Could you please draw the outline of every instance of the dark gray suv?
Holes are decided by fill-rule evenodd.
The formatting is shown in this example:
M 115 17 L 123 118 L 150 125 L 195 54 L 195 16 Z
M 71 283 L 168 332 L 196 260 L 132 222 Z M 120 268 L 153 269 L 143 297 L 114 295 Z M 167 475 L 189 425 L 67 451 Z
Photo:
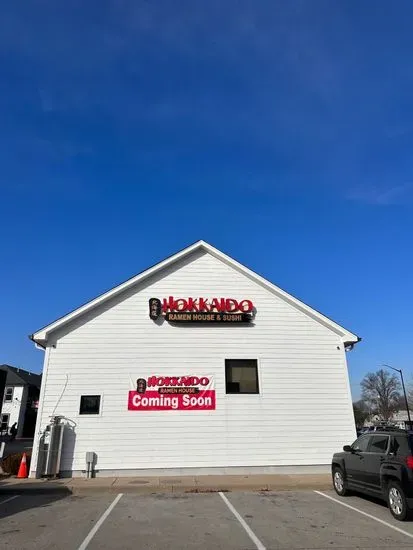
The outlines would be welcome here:
M 405 520 L 413 508 L 413 433 L 402 430 L 389 429 L 384 431 L 362 434 L 351 446 L 345 445 L 342 452 L 334 454 L 332 462 L 332 472 L 334 488 L 340 496 L 344 496 L 351 490 L 363 493 L 386 500 L 393 516 L 399 520 Z

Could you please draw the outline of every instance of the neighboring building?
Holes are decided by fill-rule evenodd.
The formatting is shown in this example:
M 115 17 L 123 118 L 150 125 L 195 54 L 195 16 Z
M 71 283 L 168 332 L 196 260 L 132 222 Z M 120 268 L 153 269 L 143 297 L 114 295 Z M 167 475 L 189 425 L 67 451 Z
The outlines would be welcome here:
M 5 386 L 0 417 L 0 434 L 6 435 L 10 427 L 17 422 L 17 437 L 33 437 L 34 433 L 37 414 L 37 409 L 40 391 L 41 381 L 41 375 L 35 374 L 28 371 L 7 365 L 0 365 L 0 371 L 5 372 L 6 374 Z
M 6 382 L 7 372 L 0 369 L 0 404 L 4 403 L 3 402 L 4 393 L 5 387 Z
M 401 410 L 395 413 L 394 413 L 390 421 L 387 423 L 381 420 L 381 416 L 375 415 L 370 420 L 365 422 L 365 426 L 373 426 L 383 424 L 390 424 L 397 427 L 401 429 L 409 429 L 409 423 L 407 410 Z M 413 420 L 413 410 L 409 410 L 411 419 L 411 423 Z
M 66 423 L 61 460 L 62 475 L 83 475 L 86 452 L 96 452 L 98 476 L 149 474 L 259 472 L 326 471 L 331 463 L 331 455 L 356 437 L 346 358 L 346 353 L 359 341 L 358 337 L 205 242 L 200 241 L 127 281 L 40 330 L 31 336 L 36 345 L 45 349 L 44 373 L 30 474 L 35 477 L 40 436 L 53 415 L 63 416 Z
M 401 410 L 399 411 L 393 415 L 392 419 L 392 423 L 398 427 L 402 429 L 408 429 L 409 427 L 409 423 L 407 410 Z M 411 422 L 413 419 L 413 411 L 409 410 L 411 419 Z

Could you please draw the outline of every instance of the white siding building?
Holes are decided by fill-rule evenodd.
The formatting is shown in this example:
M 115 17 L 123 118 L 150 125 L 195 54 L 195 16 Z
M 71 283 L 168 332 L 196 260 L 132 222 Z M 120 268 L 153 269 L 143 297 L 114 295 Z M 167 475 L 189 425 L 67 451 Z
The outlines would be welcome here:
M 17 425 L 17 438 L 24 437 L 29 438 L 33 437 L 35 426 L 37 411 L 37 405 L 41 380 L 41 376 L 12 366 L 3 364 L 0 369 L 6 372 L 6 380 L 3 398 L 0 410 L 0 435 L 7 435 L 11 427 L 15 424 Z
M 27 398 L 27 390 L 23 385 L 15 386 L 8 385 L 5 392 L 1 411 L 0 426 L 0 435 L 7 434 L 9 430 L 9 428 L 15 424 L 19 426 L 18 431 L 22 425 L 24 417 L 25 405 Z M 20 435 L 19 431 L 16 435 Z
M 63 415 L 68 425 L 64 438 L 61 466 L 63 475 L 83 475 L 87 450 L 97 454 L 97 476 L 146 474 L 272 472 L 299 468 L 308 471 L 328 467 L 333 453 L 356 438 L 345 351 L 352 348 L 359 338 L 208 244 L 200 241 L 115 288 L 32 335 L 32 341 L 46 350 L 31 476 L 36 475 L 36 461 L 39 437 L 53 415 Z

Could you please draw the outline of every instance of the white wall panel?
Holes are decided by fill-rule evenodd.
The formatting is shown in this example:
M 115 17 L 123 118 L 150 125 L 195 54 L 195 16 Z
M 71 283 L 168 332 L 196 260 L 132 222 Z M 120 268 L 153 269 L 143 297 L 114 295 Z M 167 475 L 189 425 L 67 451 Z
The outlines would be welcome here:
M 299 465 L 329 464 L 332 453 L 353 440 L 355 433 L 345 354 L 339 336 L 237 271 L 208 254 L 197 252 L 193 257 L 141 287 L 129 291 L 122 301 L 118 299 L 66 332 L 56 336 L 56 348 L 51 348 L 40 424 L 44 428 L 52 414 L 62 414 L 77 424 L 65 443 L 62 459 L 62 470 L 83 470 L 85 451 L 95 451 L 99 457 L 97 466 L 101 476 L 107 470 L 162 468 Z M 134 378 L 150 375 L 215 375 L 216 411 L 135 412 L 126 410 L 131 374 Z M 229 297 L 252 300 L 257 308 L 256 318 L 251 326 L 204 325 L 200 326 L 156 324 L 148 316 L 148 300 L 152 297 L 169 297 Z M 225 395 L 225 358 L 257 358 L 259 362 L 260 395 Z M 102 414 L 97 417 L 78 416 L 81 394 L 103 394 Z

